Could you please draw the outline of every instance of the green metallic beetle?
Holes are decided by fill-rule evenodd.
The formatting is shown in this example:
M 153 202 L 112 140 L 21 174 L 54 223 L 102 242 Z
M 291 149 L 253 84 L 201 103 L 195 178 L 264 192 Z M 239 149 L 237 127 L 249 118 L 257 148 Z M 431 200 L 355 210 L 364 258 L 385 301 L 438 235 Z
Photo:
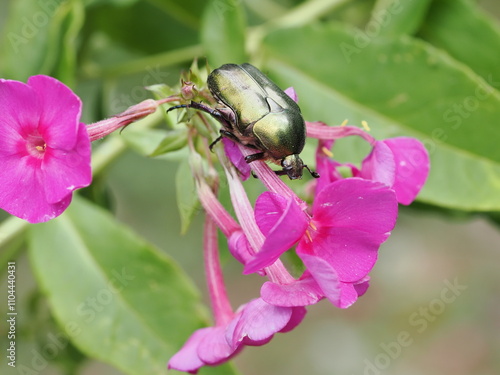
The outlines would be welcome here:
M 317 173 L 312 171 L 304 164 L 299 155 L 304 146 L 306 135 L 305 124 L 299 107 L 292 99 L 273 82 L 260 71 L 252 65 L 246 63 L 241 65 L 231 64 L 226 64 L 211 72 L 207 80 L 208 87 L 215 99 L 221 104 L 221 108 L 213 109 L 195 101 L 190 104 L 171 107 L 168 111 L 178 108 L 194 108 L 208 113 L 222 124 L 221 135 L 211 144 L 210 148 L 223 137 L 227 137 L 244 145 L 261 151 L 245 157 L 247 163 L 257 160 L 269 160 L 282 166 L 282 171 L 275 171 L 279 175 L 287 175 L 292 180 L 302 177 L 303 168 L 307 168 L 313 177 L 320 177 Z

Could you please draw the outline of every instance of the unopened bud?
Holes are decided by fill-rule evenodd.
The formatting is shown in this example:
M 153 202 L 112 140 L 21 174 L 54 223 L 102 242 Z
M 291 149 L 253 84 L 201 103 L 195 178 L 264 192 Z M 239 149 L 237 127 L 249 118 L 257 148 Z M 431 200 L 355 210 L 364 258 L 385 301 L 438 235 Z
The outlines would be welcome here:
M 123 112 L 110 118 L 88 125 L 87 129 L 91 141 L 94 141 L 112 133 L 113 132 L 145 117 L 155 112 L 158 106 L 158 102 L 152 99 L 148 99 L 128 108 L 128 109 Z
M 193 82 L 189 81 L 182 81 L 181 95 L 183 99 L 190 100 L 194 98 L 197 95 L 198 91 L 195 86 Z

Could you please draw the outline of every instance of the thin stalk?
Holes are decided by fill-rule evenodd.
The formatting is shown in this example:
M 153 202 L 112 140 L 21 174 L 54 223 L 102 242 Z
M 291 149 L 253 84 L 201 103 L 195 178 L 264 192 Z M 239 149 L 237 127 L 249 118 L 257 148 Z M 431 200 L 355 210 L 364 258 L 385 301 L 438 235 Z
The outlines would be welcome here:
M 203 47 L 200 45 L 194 45 L 158 54 L 111 66 L 101 68 L 97 66 L 87 66 L 84 70 L 86 79 L 93 79 L 105 76 L 107 78 L 113 78 L 119 76 L 132 74 L 146 71 L 149 68 L 171 66 L 191 60 L 203 54 Z
M 233 313 L 229 300 L 224 282 L 222 270 L 220 262 L 217 238 L 217 227 L 215 223 L 209 215 L 205 215 L 204 232 L 204 255 L 205 271 L 211 304 L 214 316 L 215 326 L 222 326 L 226 324 L 231 320 Z

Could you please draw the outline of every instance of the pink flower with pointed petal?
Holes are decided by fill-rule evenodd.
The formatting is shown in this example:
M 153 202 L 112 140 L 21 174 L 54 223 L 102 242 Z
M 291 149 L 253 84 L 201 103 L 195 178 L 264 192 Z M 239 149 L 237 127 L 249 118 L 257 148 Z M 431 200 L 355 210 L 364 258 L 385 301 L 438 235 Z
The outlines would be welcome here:
M 259 298 L 251 301 L 239 309 L 228 323 L 200 329 L 194 332 L 184 345 L 169 361 L 168 368 L 195 374 L 201 366 L 216 366 L 229 360 L 246 346 L 259 346 L 264 345 L 270 341 L 275 333 L 290 331 L 300 323 L 306 314 L 306 309 L 302 307 L 282 307 L 269 304 Z
M 395 191 L 399 203 L 409 205 L 416 197 L 424 185 L 429 173 L 430 164 L 428 152 L 420 141 L 413 138 L 403 137 L 397 137 L 376 141 L 372 151 L 363 161 L 361 170 L 359 177 L 381 182 L 391 187 Z
M 395 191 L 399 203 L 409 205 L 416 197 L 424 185 L 429 173 L 430 165 L 429 155 L 423 144 L 417 139 L 406 137 L 398 137 L 377 141 L 372 136 L 361 129 L 353 126 L 328 126 L 323 123 L 316 123 L 306 122 L 308 136 L 318 138 L 319 142 L 316 157 L 318 173 L 327 179 L 317 182 L 316 193 L 326 184 L 325 180 L 331 182 L 339 177 L 337 167 L 343 165 L 351 169 L 353 176 L 380 182 L 390 187 Z M 342 164 L 332 160 L 328 154 L 334 140 L 353 135 L 359 136 L 372 145 L 372 151 L 363 161 L 361 170 L 351 164 Z
M 397 213 L 397 204 L 395 193 L 383 184 L 357 178 L 350 178 L 334 182 L 324 187 L 316 197 L 313 206 L 312 218 L 299 211 L 296 203 L 275 193 L 265 192 L 257 199 L 255 213 L 257 222 L 266 239 L 262 248 L 245 267 L 245 273 L 254 272 L 273 263 L 285 251 L 297 242 L 297 253 L 304 263 L 308 271 L 295 285 L 281 286 L 264 285 L 260 295 L 269 303 L 290 306 L 313 303 L 325 296 L 335 305 L 342 308 L 349 307 L 366 289 L 361 284 L 367 282 L 366 277 L 376 263 L 378 248 L 388 237 L 395 224 Z M 286 290 L 288 295 L 281 293 Z
M 81 113 L 81 101 L 68 87 L 51 77 L 40 75 L 29 78 L 27 84 L 10 80 L 0 80 L 0 172 L 0 207 L 10 213 L 32 223 L 44 222 L 60 215 L 70 205 L 73 190 L 90 185 L 91 180 L 90 158 L 91 150 L 89 137 L 84 124 L 79 122 Z

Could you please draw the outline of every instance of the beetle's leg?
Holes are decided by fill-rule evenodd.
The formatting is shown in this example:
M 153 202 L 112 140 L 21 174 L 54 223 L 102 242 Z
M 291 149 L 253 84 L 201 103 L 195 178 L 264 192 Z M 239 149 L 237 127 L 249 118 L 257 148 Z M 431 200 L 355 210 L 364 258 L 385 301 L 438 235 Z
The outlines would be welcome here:
M 201 103 L 196 102 L 192 100 L 190 104 L 184 104 L 171 107 L 166 111 L 168 112 L 175 109 L 184 108 L 193 108 L 204 112 L 209 114 L 210 115 L 224 126 L 228 128 L 232 128 L 232 127 L 229 121 L 223 116 L 221 112 L 216 109 L 206 106 Z
M 212 149 L 215 145 L 217 143 L 224 137 L 228 138 L 234 141 L 235 142 L 240 143 L 239 139 L 232 133 L 223 129 L 221 129 L 220 132 L 221 135 L 212 142 L 209 146 L 210 151 L 212 151 Z
M 274 171 L 275 174 L 279 176 L 286 175 L 287 175 L 287 172 L 284 170 L 277 170 L 279 171 Z
M 316 172 L 311 170 L 307 165 L 303 165 L 303 168 L 307 169 L 311 175 L 311 176 L 315 178 L 319 178 L 321 176 Z M 283 175 L 287 175 L 287 171 L 283 170 L 278 170 L 280 171 L 275 171 L 275 174 L 280 176 Z
M 213 147 L 224 137 L 221 135 L 215 139 L 209 146 L 209 150 L 212 152 L 213 152 Z
M 250 163 L 257 160 L 261 160 L 265 158 L 265 153 L 263 152 L 262 152 L 254 154 L 248 155 L 245 158 L 246 163 Z

